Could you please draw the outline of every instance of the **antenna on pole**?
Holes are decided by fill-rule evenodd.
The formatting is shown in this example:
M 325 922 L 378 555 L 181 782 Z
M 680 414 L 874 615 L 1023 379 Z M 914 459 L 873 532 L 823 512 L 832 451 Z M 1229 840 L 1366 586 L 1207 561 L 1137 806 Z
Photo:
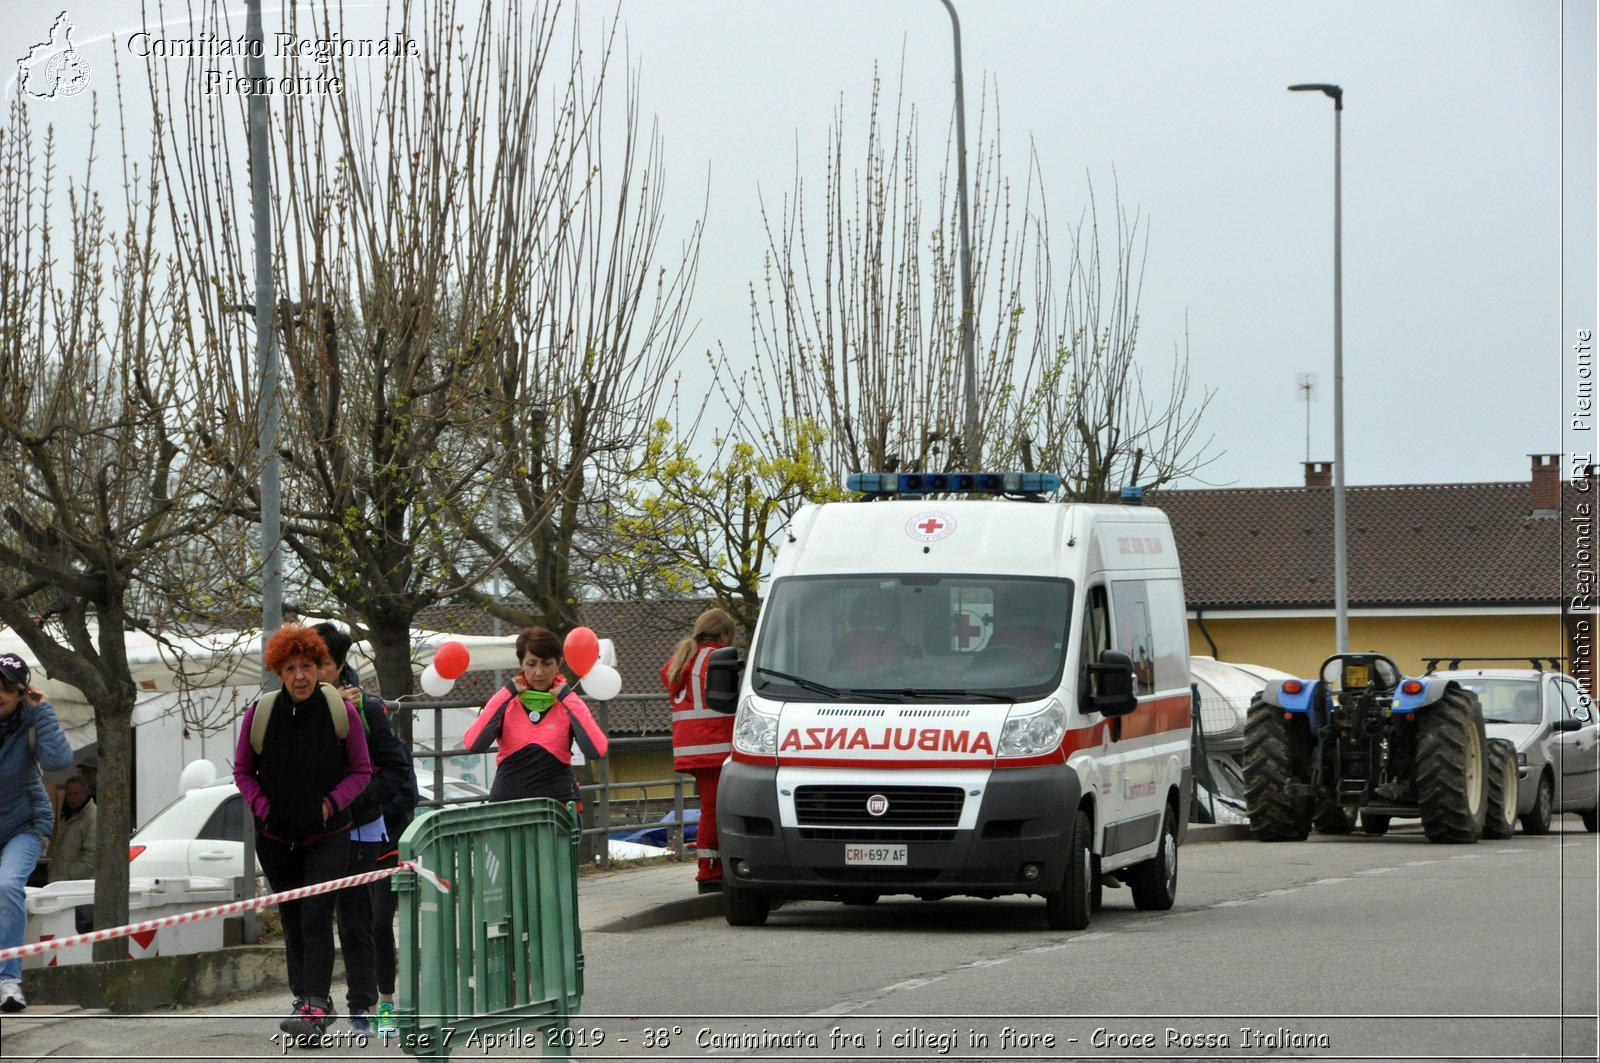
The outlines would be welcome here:
M 1310 464 L 1310 407 L 1312 402 L 1316 400 L 1317 386 L 1317 373 L 1297 373 L 1295 379 L 1295 386 L 1298 399 L 1306 404 L 1306 463 Z

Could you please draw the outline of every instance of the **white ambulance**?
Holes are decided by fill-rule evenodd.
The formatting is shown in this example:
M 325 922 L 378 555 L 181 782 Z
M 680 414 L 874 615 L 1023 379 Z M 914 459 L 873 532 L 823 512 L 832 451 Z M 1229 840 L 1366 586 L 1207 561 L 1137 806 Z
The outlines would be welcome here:
M 1049 474 L 855 475 L 849 481 L 866 499 L 808 507 L 798 513 L 777 558 L 747 661 L 736 649 L 722 650 L 709 675 L 708 702 L 737 712 L 733 751 L 720 779 L 718 810 L 725 918 L 732 925 L 761 925 L 775 900 L 823 898 L 864 905 L 886 895 L 1042 895 L 1051 928 L 1082 929 L 1100 902 L 1102 886 L 1128 886 L 1138 909 L 1171 908 L 1190 800 L 1191 697 L 1184 598 L 1174 539 L 1164 513 L 1134 505 L 1061 504 L 1042 500 L 1060 481 Z M 957 489 L 981 497 L 947 499 Z

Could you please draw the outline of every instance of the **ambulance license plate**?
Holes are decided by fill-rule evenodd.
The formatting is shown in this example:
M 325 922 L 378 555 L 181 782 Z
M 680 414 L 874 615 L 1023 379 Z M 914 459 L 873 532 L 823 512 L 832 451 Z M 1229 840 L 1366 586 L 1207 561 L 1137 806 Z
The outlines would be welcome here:
M 905 866 L 908 862 L 906 845 L 846 845 L 844 859 L 846 866 L 872 865 L 885 866 Z

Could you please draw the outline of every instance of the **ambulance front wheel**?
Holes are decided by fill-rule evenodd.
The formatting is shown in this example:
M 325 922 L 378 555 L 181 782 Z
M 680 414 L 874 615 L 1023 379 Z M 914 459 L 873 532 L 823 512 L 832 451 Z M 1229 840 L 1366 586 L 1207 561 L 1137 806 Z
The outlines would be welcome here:
M 1088 926 L 1093 905 L 1095 883 L 1091 850 L 1092 830 L 1088 814 L 1081 810 L 1075 814 L 1067 855 L 1067 867 L 1060 889 L 1045 894 L 1047 923 L 1052 930 L 1081 930 Z
M 768 897 L 764 893 L 734 886 L 732 882 L 725 882 L 722 895 L 725 921 L 732 926 L 760 926 L 765 924 L 771 907 Z

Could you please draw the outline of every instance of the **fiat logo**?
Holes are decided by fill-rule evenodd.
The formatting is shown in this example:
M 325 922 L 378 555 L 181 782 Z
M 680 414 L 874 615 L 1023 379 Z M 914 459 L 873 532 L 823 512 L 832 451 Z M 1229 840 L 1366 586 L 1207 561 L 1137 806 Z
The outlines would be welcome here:
M 866 809 L 870 816 L 881 817 L 889 811 L 889 802 L 887 797 L 881 794 L 874 794 L 867 799 Z

